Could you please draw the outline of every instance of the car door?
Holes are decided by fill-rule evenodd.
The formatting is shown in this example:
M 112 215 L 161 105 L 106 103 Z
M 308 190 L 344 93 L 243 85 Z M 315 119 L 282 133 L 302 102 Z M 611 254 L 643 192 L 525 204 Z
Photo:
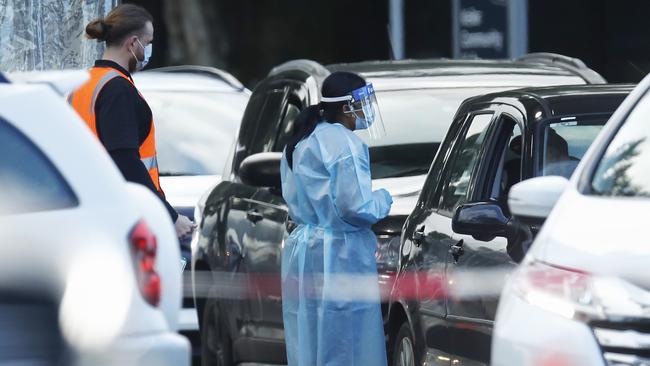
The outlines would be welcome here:
M 253 226 L 246 244 L 247 257 L 246 264 L 249 276 L 250 331 L 266 345 L 264 362 L 286 363 L 281 295 L 281 254 L 284 241 L 288 235 L 288 210 L 280 190 L 276 188 L 259 188 L 249 202 L 246 218 Z M 289 100 L 285 103 L 282 119 L 272 144 L 267 144 L 276 152 L 282 151 L 293 130 L 293 122 L 303 106 L 302 102 L 297 98 L 297 85 L 288 89 Z
M 237 172 L 240 163 L 249 153 L 262 151 L 265 142 L 261 141 L 257 133 L 262 125 L 277 129 L 280 122 L 288 91 L 280 85 L 261 85 L 253 95 L 246 110 L 233 156 L 233 174 L 215 188 L 206 202 L 199 242 L 199 246 L 203 246 L 204 239 L 208 242 L 206 252 L 214 279 L 208 292 L 208 299 L 217 299 L 220 316 L 214 321 L 226 323 L 232 339 L 234 357 L 246 356 L 255 345 L 248 341 L 257 338 L 256 325 L 259 311 L 249 295 L 248 273 L 256 271 L 255 264 L 249 260 L 251 250 L 255 251 L 259 243 L 254 235 L 256 228 L 255 210 L 259 210 L 254 198 L 259 189 L 242 183 L 238 178 Z
M 491 335 L 498 299 L 505 276 L 516 264 L 509 256 L 506 239 L 499 237 L 486 241 L 453 232 L 451 235 L 455 242 L 447 258 L 446 277 L 451 284 L 451 293 L 447 302 L 447 318 L 451 336 L 450 340 L 454 359 L 464 365 L 487 365 L 490 359 Z M 507 216 L 506 196 L 509 188 L 521 179 L 521 121 L 523 117 L 516 109 L 501 105 L 495 109 L 497 115 L 481 146 L 475 145 L 477 150 L 471 150 L 475 164 L 468 180 L 468 190 L 464 192 L 466 203 L 490 201 L 499 203 Z M 458 207 L 457 203 L 453 205 L 444 205 L 447 213 L 451 214 Z
M 459 165 L 465 167 L 471 163 L 459 160 L 459 152 L 468 149 L 467 145 L 481 144 L 482 140 L 474 141 L 480 136 L 484 136 L 489 127 L 494 114 L 488 111 L 458 116 L 438 153 L 427 180 L 428 187 L 424 189 L 421 197 L 425 198 L 424 209 L 417 208 L 409 219 L 405 233 L 411 239 L 405 241 L 401 253 L 404 264 L 401 269 L 402 276 L 398 282 L 404 297 L 412 299 L 409 307 L 414 310 L 416 320 L 413 325 L 416 339 L 421 339 L 424 343 L 417 352 L 425 352 L 425 364 L 440 365 L 449 365 L 452 356 L 449 330 L 446 324 L 447 313 L 445 287 L 440 280 L 444 278 L 450 248 L 458 242 L 451 229 L 451 216 L 444 208 L 462 203 L 462 199 L 449 194 L 445 186 L 449 187 L 465 177 L 464 171 L 472 168 L 457 169 Z M 443 192 L 449 195 L 445 201 L 441 200 Z

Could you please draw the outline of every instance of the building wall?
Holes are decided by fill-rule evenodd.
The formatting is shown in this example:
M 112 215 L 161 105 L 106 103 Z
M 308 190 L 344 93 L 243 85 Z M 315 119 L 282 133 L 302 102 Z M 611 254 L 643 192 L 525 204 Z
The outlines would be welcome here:
M 251 88 L 275 65 L 294 58 L 309 58 L 323 63 L 348 62 L 372 59 L 387 59 L 390 53 L 387 34 L 388 12 L 388 0 L 313 0 L 308 1 L 290 0 L 183 0 L 181 10 L 188 7 L 188 1 L 200 4 L 206 15 L 208 41 L 198 43 L 212 51 L 208 62 L 205 57 L 196 57 L 193 51 L 182 48 L 192 39 L 192 29 L 186 30 L 185 41 L 175 41 L 165 33 L 171 23 L 183 18 L 182 13 L 174 14 L 166 5 L 180 0 L 124 0 L 146 6 L 156 16 L 156 39 L 152 66 L 187 63 L 201 63 L 221 67 L 231 72 Z M 556 52 L 580 58 L 612 82 L 637 82 L 650 70 L 650 29 L 647 18 L 650 13 L 650 0 L 529 0 L 529 52 Z M 404 0 L 406 58 L 451 57 L 451 0 Z
M 117 0 L 0 0 L 0 71 L 25 71 L 51 69 L 63 69 L 87 67 L 102 53 L 102 44 L 88 40 L 83 37 L 85 25 L 90 21 L 105 14 L 117 4 Z

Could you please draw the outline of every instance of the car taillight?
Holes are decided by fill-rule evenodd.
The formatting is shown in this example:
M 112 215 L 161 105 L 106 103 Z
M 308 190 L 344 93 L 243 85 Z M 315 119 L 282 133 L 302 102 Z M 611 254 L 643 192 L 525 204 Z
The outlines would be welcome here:
M 157 246 L 156 238 L 144 221 L 139 221 L 132 230 L 129 237 L 134 264 L 136 278 L 140 292 L 146 301 L 150 304 L 155 307 L 159 305 L 161 294 L 161 282 L 160 277 L 155 269 Z

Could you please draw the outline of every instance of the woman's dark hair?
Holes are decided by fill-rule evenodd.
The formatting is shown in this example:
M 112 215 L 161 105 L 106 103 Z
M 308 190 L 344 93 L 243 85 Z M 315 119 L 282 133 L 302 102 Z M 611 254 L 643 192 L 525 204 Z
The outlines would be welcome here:
M 112 46 L 120 43 L 130 35 L 142 31 L 145 27 L 147 22 L 153 22 L 153 18 L 149 12 L 143 8 L 139 6 L 131 4 L 124 4 L 116 7 L 104 18 L 100 18 L 92 21 L 85 27 L 86 34 L 88 39 L 96 39 L 100 41 L 106 41 L 107 46 Z
M 331 123 L 338 123 L 342 109 L 346 102 L 338 102 L 326 103 L 322 102 L 316 105 L 305 108 L 296 118 L 293 126 L 293 134 L 286 147 L 286 157 L 290 167 L 293 168 L 293 153 L 297 144 L 312 133 L 318 124 L 325 121 Z M 324 80 L 321 90 L 322 97 L 339 97 L 347 95 L 353 91 L 366 85 L 366 81 L 360 76 L 354 73 L 339 71 L 331 74 Z

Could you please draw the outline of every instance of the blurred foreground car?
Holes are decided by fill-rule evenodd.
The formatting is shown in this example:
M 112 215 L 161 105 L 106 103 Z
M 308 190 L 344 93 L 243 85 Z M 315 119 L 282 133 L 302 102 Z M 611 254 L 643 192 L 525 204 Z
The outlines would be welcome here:
M 399 240 L 403 223 L 414 207 L 433 158 L 459 106 L 464 99 L 481 94 L 528 86 L 604 83 L 602 78 L 579 61 L 556 55 L 531 55 L 519 61 L 465 61 L 441 60 L 370 62 L 324 66 L 308 60 L 292 61 L 277 67 L 256 87 L 247 106 L 237 141 L 226 164 L 223 180 L 207 197 L 204 210 L 196 218 L 201 227 L 192 244 L 194 288 L 202 335 L 203 365 L 231 365 L 241 362 L 286 363 L 280 291 L 280 268 L 282 243 L 294 225 L 288 218 L 286 205 L 281 196 L 279 167 L 281 153 L 292 133 L 294 118 L 306 107 L 320 102 L 320 85 L 331 71 L 345 70 L 359 73 L 374 84 L 388 136 L 380 140 L 369 142 L 373 188 L 385 188 L 393 194 L 394 202 L 390 216 L 373 227 L 378 239 L 377 261 L 382 284 L 389 282 L 397 267 Z M 359 136 L 365 139 L 367 135 L 360 131 Z
M 524 245 L 531 240 L 541 223 L 529 224 L 513 221 L 507 208 L 506 197 L 512 185 L 528 178 L 557 174 L 569 177 L 599 131 L 631 90 L 632 86 L 603 85 L 599 86 L 565 86 L 524 89 L 487 95 L 466 100 L 461 106 L 433 164 L 416 208 L 406 221 L 400 249 L 400 267 L 391 298 L 388 320 L 390 354 L 394 365 L 402 366 L 429 365 L 488 365 L 490 360 L 491 332 L 503 279 L 523 257 Z
M 59 78 L 55 72 L 51 78 L 61 82 L 48 81 L 42 75 L 37 77 L 51 86 L 0 83 L 0 249 L 0 364 L 59 365 L 189 365 L 189 343 L 176 330 L 181 298 L 181 278 L 178 243 L 168 215 L 159 199 L 146 188 L 125 181 L 100 144 L 76 114 L 54 90 L 64 93 L 65 78 Z M 22 75 L 15 79 L 31 79 Z M 30 108 L 36 102 L 39 108 Z
M 635 366 L 650 365 L 650 276 L 648 272 L 650 249 L 645 233 L 650 207 L 650 128 L 650 78 L 646 78 L 620 107 L 594 143 L 570 181 L 559 177 L 545 177 L 523 182 L 511 190 L 509 202 L 513 215 L 532 222 L 548 219 L 524 261 L 505 287 L 499 306 L 494 333 L 492 365 L 582 365 Z
M 235 77 L 221 70 L 209 67 L 195 66 L 176 66 L 155 69 L 134 74 L 134 81 L 152 109 L 155 121 L 161 185 L 168 201 L 179 213 L 194 220 L 195 207 L 202 195 L 219 183 L 229 150 L 235 139 L 250 93 Z M 181 240 L 181 254 L 186 262 L 184 281 L 184 299 L 179 321 L 179 331 L 190 339 L 196 352 L 200 343 L 198 331 L 198 323 L 191 288 L 190 278 L 191 236 Z

